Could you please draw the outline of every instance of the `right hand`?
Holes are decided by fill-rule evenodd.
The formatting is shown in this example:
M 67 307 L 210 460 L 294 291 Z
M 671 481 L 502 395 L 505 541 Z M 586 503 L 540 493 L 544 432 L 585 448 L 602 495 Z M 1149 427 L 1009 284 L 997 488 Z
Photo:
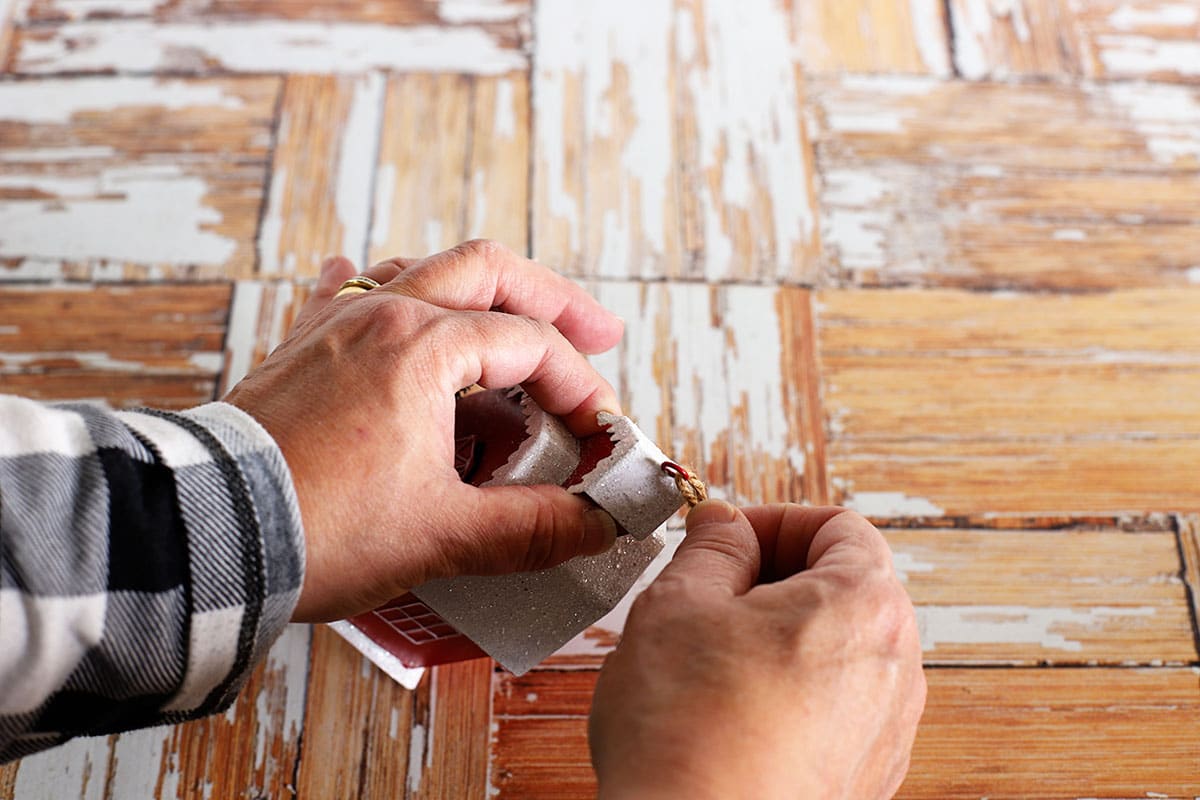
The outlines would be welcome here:
M 894 795 L 904 779 L 926 693 L 916 621 L 911 602 L 895 574 L 888 545 L 879 531 L 861 516 L 843 509 L 777 505 L 739 510 L 721 501 L 707 501 L 691 511 L 687 520 L 688 533 L 672 563 L 634 603 L 620 644 L 605 662 L 595 693 L 588 734 L 602 798 L 880 798 Z

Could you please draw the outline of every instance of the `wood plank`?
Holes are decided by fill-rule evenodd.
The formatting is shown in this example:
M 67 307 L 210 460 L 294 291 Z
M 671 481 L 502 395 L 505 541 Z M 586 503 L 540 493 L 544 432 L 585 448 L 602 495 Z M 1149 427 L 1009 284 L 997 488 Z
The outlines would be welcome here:
M 311 294 L 311 283 L 283 281 L 239 281 L 234 285 L 225 340 L 225 368 L 222 373 L 218 396 L 223 396 L 252 369 L 260 364 L 287 336 L 293 326 L 296 317 Z
M 1091 0 L 1087 3 L 1071 0 L 1077 34 L 1083 45 L 1081 49 L 1085 74 L 1106 78 L 1134 78 L 1194 82 L 1200 81 L 1200 8 L 1194 1 L 1174 2 L 1167 0 Z
M 918 291 L 835 291 L 821 294 L 819 326 L 825 404 L 830 426 L 827 458 L 836 498 L 877 517 L 1000 513 L 1131 512 L 1200 508 L 1194 465 L 1200 457 L 1200 444 L 1186 418 L 1198 414 L 1198 290 L 1146 290 L 1094 295 L 1057 296 Z
M 855 0 L 832 3 L 819 0 L 794 0 L 793 4 L 799 38 L 802 61 L 807 72 L 918 73 L 945 76 L 950 73 L 950 48 L 947 38 L 948 25 L 943 3 L 927 0 L 906 3 L 893 0 Z
M 186 286 L 51 288 L 19 285 L 0 289 L 0 391 L 42 399 L 103 399 L 118 407 L 149 405 L 183 409 L 211 400 L 223 363 L 223 339 L 231 294 L 228 285 Z
M 680 0 L 673 6 L 592 0 L 583 4 L 545 3 L 536 8 L 535 29 L 560 32 L 537 41 L 534 99 L 533 243 L 535 256 L 580 277 L 704 277 L 710 280 L 781 280 L 811 282 L 817 235 L 811 193 L 811 156 L 805 132 L 792 29 L 786 10 L 769 0 L 736 4 Z M 750 48 L 758 55 L 754 60 L 741 57 Z M 640 19 L 637 27 L 626 24 L 631 15 Z
M 263 277 L 297 276 L 316 277 L 323 258 L 334 254 L 345 255 L 361 265 L 366 257 L 376 155 L 383 119 L 383 78 L 376 74 L 354 77 L 291 75 L 286 78 L 279 114 L 278 132 L 271 175 L 271 187 L 258 243 L 259 256 L 258 273 Z
M 598 370 L 614 384 L 625 410 L 668 454 L 695 467 L 718 496 L 745 503 L 806 499 L 806 490 L 818 491 L 815 477 L 823 443 L 804 439 L 813 432 L 810 420 L 817 399 L 806 372 L 795 367 L 802 353 L 790 349 L 799 341 L 811 341 L 808 291 L 794 288 L 607 282 L 588 285 L 600 302 L 627 320 L 625 336 L 618 348 L 592 359 Z
M 272 78 L 203 81 L 123 77 L 9 82 L 0 85 L 0 280 L 58 277 L 105 280 L 156 279 L 203 280 L 250 274 L 254 263 L 254 245 L 279 80 Z
M 301 797 L 359 797 L 382 785 L 391 789 L 389 796 L 396 796 L 398 787 L 404 787 L 411 761 L 410 750 L 412 721 L 415 710 L 413 694 L 391 680 L 330 629 L 324 626 L 313 626 L 311 664 L 304 724 L 304 749 L 296 776 L 295 793 Z
M 151 2 L 151 7 L 180 10 L 179 14 L 164 12 L 159 19 L 149 17 L 87 18 L 48 23 L 36 21 L 16 26 L 6 64 L 8 73 L 32 75 L 128 72 L 184 74 L 245 73 L 330 73 L 357 74 L 372 70 L 461 72 L 477 74 L 500 74 L 526 67 L 525 4 L 444 0 L 439 3 L 345 3 L 332 0 L 311 4 L 280 2 L 217 2 L 189 14 L 193 4 Z M 422 6 L 422 22 L 411 18 L 411 9 Z M 51 0 L 43 5 L 63 6 L 69 0 Z M 139 12 L 148 4 L 137 3 Z
M 473 798 L 480 800 L 487 797 L 493 672 L 495 665 L 491 659 L 477 659 L 470 661 L 436 667 L 428 678 L 432 695 L 430 715 L 425 732 L 428 737 L 424 762 L 425 770 L 418 779 L 409 781 L 407 797 L 413 800 L 420 798 Z M 394 792 L 383 791 L 379 796 L 394 796 Z
M 307 627 L 290 627 L 274 645 L 267 658 L 253 674 L 232 708 L 227 713 L 180 725 L 146 729 L 118 735 L 73 740 L 65 746 L 23 759 L 8 767 L 9 792 L 5 792 L 4 779 L 0 779 L 0 797 L 21 799 L 77 797 L 116 800 L 133 797 L 162 799 L 180 797 L 294 797 L 292 782 L 299 751 L 309 637 Z
M 981 2 L 977 0 L 949 0 L 948 4 L 953 32 L 954 63 L 957 74 L 972 80 L 1029 75 L 1074 76 L 1081 71 L 1079 43 L 1076 39 L 1075 16 L 1060 0 L 1015 0 L 1003 3 Z
M 529 0 L 489 0 L 466 2 L 459 0 L 390 0 L 384 2 L 347 3 L 339 0 L 162 0 L 133 3 L 110 3 L 73 0 L 26 0 L 27 7 L 21 21 L 45 23 L 75 20 L 105 20 L 152 17 L 160 21 L 218 18 L 308 20 L 327 22 L 357 22 L 415 26 L 454 26 L 467 24 L 482 25 L 502 31 L 515 42 L 520 38 L 519 23 L 528 15 Z
M 1082 289 L 1193 283 L 1200 279 L 1196 227 L 1200 219 L 1190 199 L 1200 187 L 1200 92 L 1188 87 L 1119 85 L 1101 86 L 973 84 L 890 77 L 815 78 L 808 87 L 815 106 L 813 133 L 821 174 L 823 273 L 830 282 L 893 285 L 929 285 L 1001 288 Z
M 927 665 L 1132 665 L 1187 664 L 1198 659 L 1187 584 L 1182 576 L 1175 532 L 1165 529 L 1136 533 L 1088 525 L 1065 530 L 883 529 L 893 551 L 896 568 L 915 605 Z M 598 668 L 618 641 L 634 598 L 668 562 L 682 534 L 672 529 L 669 547 L 616 609 L 546 662 L 545 669 Z
M 885 530 L 898 571 L 916 607 L 926 664 L 1186 664 L 1197 660 L 1191 616 L 1173 531 L 1132 534 L 1109 530 L 1036 531 L 900 530 Z
M 527 251 L 528 81 L 524 74 L 516 73 L 498 77 L 416 74 L 394 76 L 389 80 L 384 118 L 388 121 L 379 155 L 375 212 L 371 238 L 370 258 L 372 262 L 395 256 L 418 257 L 437 252 L 474 237 L 499 240 L 520 254 Z
M 898 798 L 1040 798 L 1193 796 L 1200 788 L 1200 749 L 1190 733 L 1200 724 L 1200 682 L 1194 669 L 1144 669 L 1067 668 L 1061 669 L 928 669 L 929 697 L 907 781 Z M 586 747 L 586 716 L 597 673 L 593 671 L 535 672 L 521 678 L 501 677 L 495 696 L 496 719 L 492 771 L 495 796 L 534 800 L 588 796 L 596 791 Z

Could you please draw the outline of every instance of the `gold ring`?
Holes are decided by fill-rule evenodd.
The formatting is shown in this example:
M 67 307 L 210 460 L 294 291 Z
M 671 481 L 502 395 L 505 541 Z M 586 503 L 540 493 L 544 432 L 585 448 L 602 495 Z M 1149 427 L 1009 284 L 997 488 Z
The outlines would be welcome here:
M 349 294 L 356 294 L 366 292 L 374 288 L 378 288 L 381 284 L 373 279 L 364 275 L 358 275 L 344 282 L 334 296 L 339 297 Z

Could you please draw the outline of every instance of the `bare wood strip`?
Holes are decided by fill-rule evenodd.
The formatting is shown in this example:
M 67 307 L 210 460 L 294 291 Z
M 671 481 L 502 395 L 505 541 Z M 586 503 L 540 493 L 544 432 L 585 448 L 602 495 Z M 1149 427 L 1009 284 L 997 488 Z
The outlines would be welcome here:
M 1200 685 L 1193 669 L 1032 669 L 972 670 L 939 669 L 927 671 L 930 693 L 909 776 L 899 798 L 1043 797 L 1048 798 L 1106 797 L 1191 796 L 1199 789 L 1200 753 L 1193 737 L 1179 735 L 1200 725 Z M 493 781 L 498 797 L 557 798 L 588 796 L 596 791 L 586 750 L 586 715 L 597 672 L 587 671 L 534 673 L 519 679 L 502 677 L 497 686 Z
M 1195 472 L 1200 446 L 1187 419 L 1200 413 L 1185 388 L 1196 383 L 1199 354 L 1193 329 L 1200 292 L 1179 290 L 1126 292 L 1091 296 L 1001 296 L 946 292 L 832 292 L 820 295 L 822 360 L 825 370 L 825 408 L 830 420 L 829 468 L 838 498 L 876 516 L 978 513 L 989 509 L 1017 514 L 1200 508 Z M 1142 390 L 1136 397 L 1123 394 L 1121 376 L 1134 376 Z M 1159 404 L 1153 397 L 1176 397 L 1174 404 Z
M 260 234 L 258 273 L 264 277 L 293 276 L 315 277 L 324 256 L 342 253 L 361 265 L 366 256 L 375 156 L 382 123 L 384 79 L 376 74 L 354 77 L 291 75 L 286 80 L 281 105 L 269 196 Z
M 371 245 L 371 261 L 397 256 L 417 257 L 437 252 L 470 238 L 484 237 L 499 240 L 518 252 L 527 250 L 526 205 L 528 85 L 524 75 L 514 74 L 493 78 L 474 78 L 470 76 L 413 74 L 393 77 L 388 86 L 385 118 L 389 121 L 380 154 L 377 199 Z
M 280 83 L 276 78 L 205 81 L 112 77 L 91 79 L 7 82 L 0 90 L 0 276 L 117 280 L 170 278 L 196 280 L 249 274 L 254 261 L 253 240 L 258 217 L 275 99 Z
M 1098 86 L 970 84 L 891 77 L 816 79 L 809 86 L 816 108 L 814 135 L 823 178 L 821 193 L 825 275 L 833 281 L 983 287 L 1086 288 L 1190 283 L 1194 282 L 1196 209 L 1188 200 L 1200 183 L 1200 140 L 1195 133 L 1200 114 L 1200 96 L 1192 87 L 1115 85 Z
M 1166 0 L 1099 0 L 1087 3 L 1071 2 L 1079 37 L 1086 44 L 1082 49 L 1085 72 L 1097 76 L 1195 82 L 1200 80 L 1200 8 L 1193 2 L 1170 2 Z
M 222 346 L 230 293 L 228 285 L 191 286 L 63 288 L 11 287 L 0 292 L 0 390 L 41 399 L 104 399 L 119 407 L 150 405 L 171 408 L 192 406 L 210 400 L 223 363 Z
M 1195 636 L 1196 646 L 1200 649 L 1200 515 L 1181 515 L 1177 520 L 1179 545 L 1183 563 L 1182 573 L 1191 603 L 1192 621 Z
M 785 12 L 767 0 L 732 5 L 695 0 L 678 0 L 674 7 L 659 3 L 651 11 L 636 3 L 543 4 L 537 8 L 537 29 L 561 32 L 539 40 L 535 74 L 534 251 L 539 259 L 562 265 L 570 274 L 592 277 L 703 277 L 710 279 L 811 281 L 817 241 L 811 182 L 811 155 L 801 114 L 802 94 L 797 78 L 791 24 Z M 758 57 L 748 61 L 741 55 L 752 47 Z M 633 14 L 640 20 L 635 30 L 626 23 Z
M 820 0 L 794 0 L 793 4 L 803 63 L 807 72 L 925 73 L 942 76 L 950 74 L 949 48 L 945 12 L 942 3 L 923 0 L 901 4 L 888 0 L 855 0 L 851 2 L 827 3 Z
M 304 726 L 305 742 L 297 777 L 296 793 L 301 797 L 359 797 L 365 793 L 367 778 L 388 776 L 388 784 L 402 786 L 409 762 L 410 722 L 410 702 L 390 696 L 393 682 L 377 670 L 338 635 L 323 626 L 316 626 L 313 630 L 309 684 Z M 381 708 L 386 710 L 387 726 L 382 737 L 372 726 L 382 720 L 378 713 Z M 370 763 L 378 772 L 365 769 L 368 743 L 376 745 Z M 382 687 L 388 693 L 382 704 L 378 702 L 377 692 Z
M 492 680 L 494 664 L 489 658 L 436 667 L 429 678 L 437 713 L 431 712 L 425 767 L 419 781 L 409 781 L 409 798 L 440 798 L 449 797 L 482 800 L 488 796 L 488 771 L 491 722 Z

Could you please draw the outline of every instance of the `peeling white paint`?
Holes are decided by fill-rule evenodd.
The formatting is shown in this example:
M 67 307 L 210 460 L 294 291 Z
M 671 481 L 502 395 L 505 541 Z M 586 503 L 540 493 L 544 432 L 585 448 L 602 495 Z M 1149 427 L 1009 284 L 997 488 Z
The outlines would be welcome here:
M 105 778 L 110 756 L 107 736 L 73 739 L 60 747 L 23 758 L 17 771 L 13 797 L 24 798 L 69 798 L 81 800 L 102 800 L 105 796 Z
M 232 72 L 363 73 L 372 70 L 455 72 L 475 74 L 502 74 L 528 66 L 525 53 L 502 46 L 490 33 L 477 27 L 413 26 L 400 27 L 375 24 L 237 20 L 218 23 L 170 23 L 138 19 L 130 20 L 67 23 L 55 29 L 53 35 L 45 39 L 26 38 L 14 58 L 17 73 L 39 73 L 107 71 L 132 72 L 211 70 L 214 63 Z
M 208 187 L 203 179 L 185 174 L 176 164 L 109 167 L 92 177 L 70 177 L 0 175 L 0 187 L 29 189 L 50 195 L 48 199 L 0 199 L 0 255 L 53 257 L 67 259 L 103 259 L 184 264 L 223 264 L 231 258 L 238 243 L 211 230 L 223 220 L 220 212 L 205 203 Z
M 1141 28 L 1162 27 L 1190 27 L 1200 23 L 1200 8 L 1193 3 L 1171 3 L 1159 2 L 1149 6 L 1138 6 L 1131 3 L 1122 3 L 1108 18 L 1108 23 L 1113 29 L 1121 31 L 1134 31 Z
M 1199 265 L 1188 268 L 1185 273 L 1185 276 L 1188 282 L 1194 284 L 1200 284 L 1200 265 Z
M 1111 103 L 1128 116 L 1138 134 L 1144 137 L 1147 150 L 1157 162 L 1169 165 L 1184 159 L 1193 159 L 1200 163 L 1200 90 L 1191 87 L 1156 84 L 1110 84 L 1093 91 L 1094 101 Z M 1195 56 L 1200 60 L 1200 43 Z M 1200 75 L 1200 61 L 1198 61 L 1196 74 Z
M 796 270 L 796 253 L 807 247 L 816 237 L 816 216 L 809 199 L 810 177 L 807 170 L 795 64 L 796 54 L 787 10 L 774 0 L 745 0 L 737 3 L 709 2 L 698 19 L 687 6 L 679 10 L 676 22 L 681 50 L 685 60 L 684 79 L 698 139 L 698 190 L 704 198 L 704 276 L 713 280 L 765 270 L 772 276 L 785 276 Z M 749 217 L 757 247 L 768 245 L 758 264 L 737 264 L 731 240 L 745 223 L 742 217 Z M 690 42 L 699 23 L 700 43 Z M 765 219 L 756 219 L 762 204 L 766 204 Z M 719 187 L 711 187 L 711 176 L 719 176 Z M 687 52 L 702 45 L 703 56 Z
M 396 167 L 394 163 L 388 162 L 380 165 L 375 176 L 376 185 L 374 206 L 372 216 L 372 228 L 370 242 L 373 247 L 383 247 L 390 239 L 392 213 L 396 184 Z
M 357 263 L 366 263 L 368 248 L 368 226 L 370 222 L 372 195 L 372 177 L 375 173 L 379 141 L 382 132 L 384 95 L 386 84 L 383 75 L 371 73 L 356 79 L 350 109 L 342 129 L 342 138 L 335 189 L 335 209 L 342 228 L 341 252 Z
M 1086 241 L 1088 237 L 1087 232 L 1081 229 L 1073 228 L 1068 228 L 1064 229 L 1056 229 L 1052 235 L 1053 240 L 1058 241 Z
M 1011 27 L 1013 34 L 1019 43 L 1027 44 L 1032 38 L 1030 26 L 1026 16 L 1024 0 L 962 0 L 962 3 L 950 3 L 951 17 L 955 33 L 954 40 L 954 60 L 964 78 L 979 79 L 986 77 L 1005 77 L 1010 71 L 993 50 L 996 47 L 1003 47 L 998 41 L 1004 37 L 995 30 L 998 23 Z
M 877 267 L 886 261 L 887 234 L 892 227 L 890 217 L 890 204 L 885 202 L 892 193 L 891 183 L 880 176 L 860 169 L 841 169 L 831 168 L 826 170 L 822 187 L 823 215 L 822 234 L 828 247 L 837 255 L 839 263 L 846 268 Z
M 420 788 L 425 760 L 427 731 L 425 725 L 417 723 L 411 727 L 406 778 L 406 790 L 411 794 L 418 792 Z
M 491 135 L 494 137 L 511 139 L 516 136 L 518 123 L 515 99 L 515 89 L 513 81 L 508 78 L 498 79 L 495 85 L 495 104 Z
M 218 83 L 172 79 L 162 80 L 156 78 L 115 76 L 100 78 L 81 77 L 67 80 L 45 80 L 34 82 L 0 82 L 0 120 L 31 124 L 68 124 L 76 114 L 135 108 L 152 107 L 175 111 L 186 109 L 218 108 L 235 111 L 244 107 L 243 98 L 226 92 L 226 87 Z
M 901 582 L 907 582 L 912 573 L 932 573 L 935 569 L 935 565 L 930 562 L 920 560 L 912 553 L 904 551 L 898 551 L 893 548 L 892 554 L 893 568 Z
M 424 245 L 424 252 L 431 254 L 438 253 L 445 249 L 443 242 L 443 226 L 441 221 L 437 219 L 431 218 L 425 220 L 423 225 Z
M 931 74 L 943 77 L 949 76 L 951 72 L 950 58 L 946 38 L 946 28 L 941 0 L 909 0 L 914 40 L 921 59 Z
M 117 798 L 152 797 L 176 797 L 181 781 L 180 766 L 178 758 L 171 758 L 174 726 L 162 726 L 153 728 L 122 733 L 117 739 L 112 751 L 113 767 L 109 797 Z M 162 772 L 163 785 L 159 791 L 160 768 Z M 167 762 L 164 768 L 164 758 Z
M 942 515 L 945 510 L 925 498 L 908 496 L 902 492 L 877 491 L 875 492 L 854 492 L 845 498 L 844 505 L 866 516 L 881 517 L 891 517 L 914 516 L 921 517 Z
M 925 651 L 936 650 L 939 645 L 960 644 L 1033 644 L 1048 649 L 1076 652 L 1083 650 L 1081 641 L 1066 638 L 1063 629 L 1071 626 L 1093 631 L 1114 618 L 1153 616 L 1157 611 L 1153 606 L 1076 608 L 1064 607 L 1039 607 L 1003 605 L 923 605 L 916 608 L 922 646 Z
M 256 281 L 239 281 L 234 285 L 225 342 L 226 352 L 225 369 L 220 392 L 222 396 L 246 376 L 251 368 L 257 343 L 258 322 L 264 294 L 264 284 Z
M 1116 76 L 1140 77 L 1154 75 L 1158 73 L 1173 73 L 1186 77 L 1200 76 L 1200 41 L 1190 40 L 1163 40 L 1142 36 L 1114 35 L 1101 35 L 1096 37 L 1099 59 L 1108 74 Z
M 261 222 L 257 245 L 260 272 L 267 275 L 285 273 L 284 266 L 294 266 L 294 258 L 289 259 L 290 254 L 282 253 L 282 238 L 284 226 L 284 211 L 283 206 L 289 174 L 286 167 L 278 166 L 272 172 L 271 183 L 267 199 L 267 207 Z

